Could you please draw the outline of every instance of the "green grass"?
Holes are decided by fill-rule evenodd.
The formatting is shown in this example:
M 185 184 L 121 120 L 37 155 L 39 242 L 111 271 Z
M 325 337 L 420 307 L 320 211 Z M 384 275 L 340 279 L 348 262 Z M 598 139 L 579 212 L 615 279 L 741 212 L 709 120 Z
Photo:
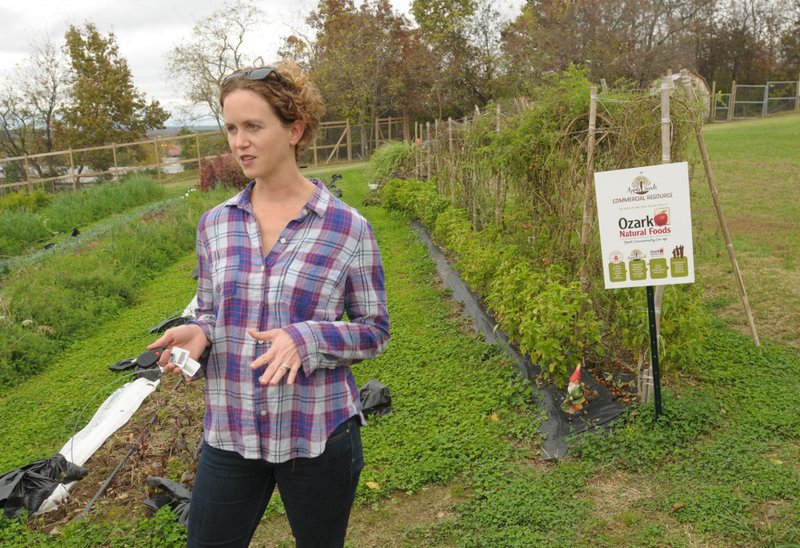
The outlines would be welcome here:
M 788 114 L 759 120 L 707 125 L 704 131 L 723 211 L 727 221 L 760 337 L 800 347 L 800 267 L 800 206 L 795 196 L 800 182 L 800 114 Z M 697 273 L 708 303 L 739 332 L 748 332 L 744 312 L 702 165 L 698 163 L 693 182 L 692 206 L 695 241 Z

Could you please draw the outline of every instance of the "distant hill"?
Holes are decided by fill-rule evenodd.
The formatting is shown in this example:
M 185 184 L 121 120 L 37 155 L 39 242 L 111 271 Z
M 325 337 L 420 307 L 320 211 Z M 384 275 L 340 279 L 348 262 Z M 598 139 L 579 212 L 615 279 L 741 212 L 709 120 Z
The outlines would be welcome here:
M 168 126 L 163 129 L 158 129 L 150 130 L 147 135 L 151 138 L 170 136 L 177 135 L 182 128 L 182 126 Z M 219 129 L 216 125 L 198 125 L 196 126 L 188 126 L 188 129 L 192 132 L 200 133 L 208 131 L 214 131 Z

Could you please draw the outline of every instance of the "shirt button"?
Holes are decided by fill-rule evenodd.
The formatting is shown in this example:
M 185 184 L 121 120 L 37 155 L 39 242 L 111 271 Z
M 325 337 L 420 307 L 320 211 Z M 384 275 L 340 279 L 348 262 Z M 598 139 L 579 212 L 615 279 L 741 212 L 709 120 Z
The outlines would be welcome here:
M 286 242 L 286 238 L 282 237 L 283 238 L 279 238 L 281 239 L 279 240 L 281 244 L 285 244 Z
M 267 411 L 266 410 L 262 410 L 260 413 L 261 416 L 265 416 L 267 415 Z
M 262 343 L 263 345 L 264 341 L 259 339 L 257 340 L 257 344 L 261 345 Z
M 308 214 L 308 210 L 305 208 L 303 208 L 301 212 L 303 216 L 309 215 Z

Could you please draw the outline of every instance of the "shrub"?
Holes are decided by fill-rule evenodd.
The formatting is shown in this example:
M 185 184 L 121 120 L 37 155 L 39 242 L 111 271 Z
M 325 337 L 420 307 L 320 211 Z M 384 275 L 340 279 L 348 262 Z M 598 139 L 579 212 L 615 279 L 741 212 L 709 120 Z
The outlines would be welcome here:
M 25 210 L 30 212 L 34 212 L 48 204 L 52 196 L 43 190 L 38 189 L 31 192 L 23 191 L 13 192 L 5 196 L 0 197 L 0 210 Z
M 215 188 L 220 185 L 225 188 L 243 189 L 249 182 L 241 170 L 238 164 L 231 154 L 222 154 L 216 156 L 211 159 L 205 158 L 201 159 L 200 168 L 200 179 L 196 188 L 202 191 L 207 191 Z
M 368 171 L 368 180 L 381 186 L 390 180 L 396 178 L 405 179 L 413 177 L 415 164 L 414 147 L 410 143 L 398 142 L 394 142 L 383 145 L 376 149 L 370 159 Z

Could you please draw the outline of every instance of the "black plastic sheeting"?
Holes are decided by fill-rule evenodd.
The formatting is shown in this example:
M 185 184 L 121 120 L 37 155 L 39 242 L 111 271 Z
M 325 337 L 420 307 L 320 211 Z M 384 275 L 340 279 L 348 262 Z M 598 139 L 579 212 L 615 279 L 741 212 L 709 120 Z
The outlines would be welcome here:
M 595 380 L 587 370 L 582 370 L 582 380 L 585 385 L 597 394 L 578 415 L 569 415 L 560 408 L 566 394 L 554 385 L 537 386 L 536 382 L 540 369 L 509 342 L 504 332 L 494 327 L 498 324 L 461 279 L 457 271 L 449 264 L 445 255 L 432 241 L 425 228 L 415 221 L 412 224 L 425 244 L 446 287 L 451 290 L 453 298 L 462 304 L 464 315 L 472 320 L 473 328 L 484 335 L 487 343 L 499 345 L 514 362 L 521 376 L 529 381 L 538 405 L 546 413 L 547 419 L 542 425 L 541 430 L 543 436 L 542 457 L 547 460 L 556 460 L 566 455 L 569 437 L 608 425 L 622 414 L 626 408 L 615 402 L 607 388 Z
M 371 379 L 362 386 L 359 392 L 359 397 L 362 409 L 362 411 L 365 415 L 372 414 L 376 416 L 382 416 L 391 412 L 391 395 L 388 387 L 381 383 L 376 379 Z
M 62 454 L 58 453 L 47 459 L 39 460 L 6 473 L 0 476 L 0 505 L 8 518 L 15 519 L 26 509 L 31 513 L 36 512 L 42 504 L 53 492 L 59 484 L 80 480 L 88 474 L 88 469 L 71 463 Z
M 191 491 L 183 485 L 163 477 L 151 476 L 146 479 L 148 486 L 158 491 L 144 501 L 144 505 L 156 511 L 164 505 L 169 505 L 176 514 L 181 525 L 186 527 L 188 519 L 189 510 L 191 495 Z

